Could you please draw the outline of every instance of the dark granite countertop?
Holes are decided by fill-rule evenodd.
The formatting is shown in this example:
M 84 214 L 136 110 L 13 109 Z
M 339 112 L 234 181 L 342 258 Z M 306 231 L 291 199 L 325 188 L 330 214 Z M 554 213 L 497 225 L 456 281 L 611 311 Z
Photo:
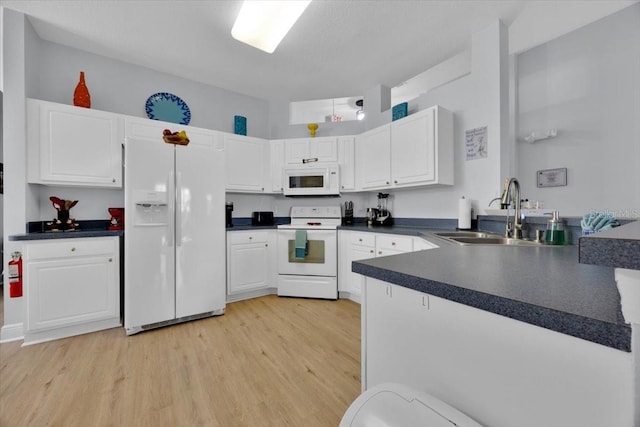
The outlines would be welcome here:
M 369 232 L 375 233 L 390 234 L 414 236 L 423 236 L 427 234 L 431 234 L 435 227 L 405 226 L 400 225 L 388 226 L 368 226 L 365 224 L 357 224 L 353 225 L 345 225 L 337 227 L 339 231 L 346 231 Z M 446 228 L 442 228 L 440 231 L 446 230 Z
M 464 246 L 441 239 L 422 230 L 417 232 L 440 247 L 435 249 L 353 262 L 352 268 L 354 272 L 460 303 L 548 329 L 628 352 L 631 348 L 631 327 L 624 322 L 620 307 L 620 298 L 614 278 L 614 269 L 610 267 L 587 265 L 578 263 L 578 250 L 577 246 L 547 247 Z
M 236 231 L 257 230 L 262 230 L 277 229 L 277 225 L 272 225 L 256 226 L 248 224 L 244 224 L 238 225 L 234 224 L 234 226 L 230 227 L 226 227 L 226 231 L 229 232 Z
M 100 237 L 120 237 L 124 236 L 124 230 L 112 231 L 107 229 L 110 223 L 109 220 L 78 220 L 79 228 L 72 231 L 47 231 L 46 221 L 40 221 L 30 222 L 26 224 L 26 231 L 24 234 L 12 235 L 8 236 L 10 241 L 20 241 L 43 240 L 75 238 Z
M 640 270 L 640 221 L 636 221 L 605 231 L 579 238 L 579 263 L 613 267 Z
M 57 239 L 76 238 L 99 237 L 120 237 L 124 236 L 124 230 L 116 231 L 111 231 L 104 229 L 81 229 L 83 230 L 51 232 L 35 232 L 9 236 L 9 241 L 22 241 L 45 240 Z

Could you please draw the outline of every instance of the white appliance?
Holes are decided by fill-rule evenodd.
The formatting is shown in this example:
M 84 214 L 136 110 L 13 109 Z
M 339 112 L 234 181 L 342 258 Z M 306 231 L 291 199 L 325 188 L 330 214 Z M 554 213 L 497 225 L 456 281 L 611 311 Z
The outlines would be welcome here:
M 291 207 L 291 224 L 278 225 L 277 236 L 278 278 L 277 287 L 279 296 L 307 297 L 311 298 L 338 299 L 337 280 L 337 227 L 341 222 L 341 206 L 326 206 L 324 207 Z
M 284 185 L 283 192 L 285 196 L 339 196 L 339 166 L 335 163 L 308 163 L 306 164 L 286 166 L 283 170 L 283 175 Z
M 127 138 L 125 144 L 125 255 L 124 322 L 127 335 L 175 323 L 224 313 L 226 301 L 225 290 L 225 171 L 224 152 L 215 147 L 213 139 L 199 142 L 193 140 L 185 146 L 164 143 L 161 136 L 156 139 Z

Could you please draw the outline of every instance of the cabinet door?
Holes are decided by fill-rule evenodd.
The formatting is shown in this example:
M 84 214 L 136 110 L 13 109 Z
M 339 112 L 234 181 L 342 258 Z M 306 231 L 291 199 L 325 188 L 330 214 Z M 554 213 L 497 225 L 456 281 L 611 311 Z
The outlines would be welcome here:
M 390 163 L 389 159 L 390 151 L 390 125 L 385 125 L 362 134 L 356 137 L 355 143 L 356 161 L 356 183 L 357 189 L 363 190 L 389 187 L 390 183 Z
M 285 141 L 285 159 L 287 164 L 303 164 L 303 159 L 307 159 L 311 157 L 309 143 L 308 139 L 291 139 Z
M 117 237 L 105 239 L 93 239 L 85 242 L 73 241 L 82 239 L 67 239 L 63 242 L 31 244 L 26 246 L 25 291 L 27 309 L 26 324 L 26 332 L 56 329 L 99 321 L 113 319 L 112 327 L 119 323 L 120 309 L 119 263 L 117 251 Z
M 338 162 L 338 146 L 336 137 L 319 137 L 317 138 L 306 138 L 286 140 L 285 145 L 285 156 L 287 164 L 302 164 L 304 159 L 317 159 L 318 162 Z
M 284 141 L 270 141 L 270 165 L 271 187 L 271 192 L 276 193 L 283 193 L 283 168 L 285 159 L 284 158 Z
M 225 146 L 227 169 L 227 182 L 226 191 L 251 192 L 264 192 L 264 184 L 263 180 L 264 174 L 265 153 L 267 141 L 261 139 L 239 135 L 225 134 L 224 140 Z
M 391 169 L 393 185 L 400 185 L 426 183 L 435 180 L 435 131 L 434 122 L 435 110 L 432 108 L 391 123 Z
M 323 137 L 319 138 L 309 138 L 310 154 L 312 158 L 317 158 L 319 162 L 338 162 L 338 147 L 337 138 L 333 137 Z
M 358 301 L 361 293 L 361 289 L 364 276 L 352 272 L 352 262 L 375 257 L 375 235 L 372 233 L 364 233 L 345 231 L 339 231 L 339 259 L 341 263 L 339 267 L 339 290 L 350 294 L 351 299 Z
M 230 232 L 228 255 L 228 294 L 231 294 L 268 287 L 269 283 L 270 268 L 269 259 L 270 254 L 269 247 L 269 237 L 267 233 L 263 232 L 253 232 L 249 233 L 239 232 Z
M 122 119 L 120 115 L 89 109 L 28 99 L 28 126 L 29 164 L 28 176 L 29 182 L 56 185 L 104 187 L 122 187 L 122 154 L 123 132 Z
M 342 191 L 350 191 L 355 190 L 355 137 L 342 137 L 338 139 L 338 158 L 340 169 L 340 187 Z

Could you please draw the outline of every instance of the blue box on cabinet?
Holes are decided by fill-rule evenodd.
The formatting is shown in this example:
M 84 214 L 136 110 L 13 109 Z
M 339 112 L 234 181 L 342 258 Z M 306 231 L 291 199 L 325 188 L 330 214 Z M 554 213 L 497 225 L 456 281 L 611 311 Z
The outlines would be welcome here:
M 408 112 L 408 103 L 404 102 L 393 107 L 392 110 L 392 121 L 394 121 L 404 117 L 407 116 Z
M 238 115 L 234 116 L 234 133 L 238 135 L 247 135 L 247 127 L 246 123 L 247 121 L 246 117 L 242 116 L 236 116 Z

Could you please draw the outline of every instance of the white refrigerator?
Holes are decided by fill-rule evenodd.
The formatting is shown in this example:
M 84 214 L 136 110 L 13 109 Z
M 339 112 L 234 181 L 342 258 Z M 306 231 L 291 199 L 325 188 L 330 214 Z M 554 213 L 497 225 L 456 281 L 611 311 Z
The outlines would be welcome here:
M 127 335 L 171 324 L 224 313 L 226 301 L 225 240 L 225 172 L 224 152 L 219 148 L 215 135 L 208 138 L 192 138 L 190 143 L 184 146 L 165 143 L 160 135 L 156 138 L 125 138 L 125 235 L 124 322 Z

